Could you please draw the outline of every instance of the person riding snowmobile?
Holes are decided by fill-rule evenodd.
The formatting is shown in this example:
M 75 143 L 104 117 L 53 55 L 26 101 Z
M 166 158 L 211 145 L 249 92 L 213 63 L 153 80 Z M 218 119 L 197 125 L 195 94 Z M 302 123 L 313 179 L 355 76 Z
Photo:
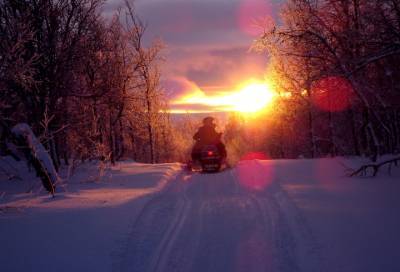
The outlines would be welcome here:
M 218 133 L 215 129 L 216 125 L 214 123 L 214 117 L 207 117 L 203 119 L 203 126 L 198 129 L 193 138 L 196 142 L 193 148 L 191 156 L 193 161 L 200 160 L 201 150 L 205 145 L 215 145 L 218 149 L 219 153 L 221 154 L 222 158 L 226 158 L 226 149 L 224 145 L 221 140 L 222 133 Z

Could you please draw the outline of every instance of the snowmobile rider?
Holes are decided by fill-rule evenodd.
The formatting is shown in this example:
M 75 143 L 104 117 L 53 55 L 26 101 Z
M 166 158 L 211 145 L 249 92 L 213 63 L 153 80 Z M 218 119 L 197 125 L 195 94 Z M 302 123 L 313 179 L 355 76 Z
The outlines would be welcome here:
M 224 145 L 221 140 L 222 133 L 219 133 L 215 131 L 216 126 L 214 123 L 214 118 L 209 116 L 203 119 L 203 126 L 198 129 L 193 138 L 196 142 L 193 148 L 191 156 L 193 161 L 196 161 L 200 159 L 201 150 L 203 146 L 208 145 L 215 145 L 218 149 L 219 152 L 223 158 L 226 158 L 226 149 Z

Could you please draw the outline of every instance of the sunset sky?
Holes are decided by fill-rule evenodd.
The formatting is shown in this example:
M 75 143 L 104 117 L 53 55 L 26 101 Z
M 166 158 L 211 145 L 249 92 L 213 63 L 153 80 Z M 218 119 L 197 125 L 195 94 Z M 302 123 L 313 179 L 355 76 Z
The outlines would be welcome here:
M 276 20 L 278 11 L 282 0 L 136 0 L 135 4 L 137 12 L 143 21 L 148 24 L 147 35 L 146 39 L 161 38 L 167 46 L 163 53 L 166 59 L 162 66 L 162 84 L 166 91 L 173 111 L 201 111 L 218 111 L 226 109 L 223 104 L 203 102 L 212 101 L 216 97 L 223 97 L 237 91 L 245 82 L 254 81 L 261 81 L 267 64 L 267 56 L 248 51 L 252 43 L 261 30 L 256 27 L 256 20 Z M 119 6 L 123 5 L 123 0 L 108 0 L 104 8 L 104 14 L 109 15 Z M 186 97 L 192 97 L 191 102 L 187 101 Z

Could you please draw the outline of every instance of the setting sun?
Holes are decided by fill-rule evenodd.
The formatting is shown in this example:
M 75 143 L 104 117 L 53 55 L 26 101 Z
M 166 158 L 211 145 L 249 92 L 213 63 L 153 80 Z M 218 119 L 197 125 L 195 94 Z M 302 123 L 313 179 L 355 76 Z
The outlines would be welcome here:
M 258 81 L 248 81 L 240 85 L 233 91 L 226 91 L 213 95 L 208 95 L 198 88 L 193 90 L 188 94 L 178 99 L 173 102 L 174 105 L 184 105 L 187 107 L 187 111 L 191 111 L 191 105 L 201 105 L 208 107 L 209 111 L 219 111 L 232 112 L 232 111 L 252 114 L 260 111 L 264 109 L 274 101 L 275 93 L 268 84 Z M 186 112 L 184 111 L 174 111 L 177 112 Z
M 246 86 L 235 95 L 234 104 L 235 109 L 240 112 L 246 112 L 251 113 L 259 111 L 265 108 L 269 104 L 271 103 L 274 97 L 274 92 L 270 89 L 268 85 L 263 83 L 253 83 Z

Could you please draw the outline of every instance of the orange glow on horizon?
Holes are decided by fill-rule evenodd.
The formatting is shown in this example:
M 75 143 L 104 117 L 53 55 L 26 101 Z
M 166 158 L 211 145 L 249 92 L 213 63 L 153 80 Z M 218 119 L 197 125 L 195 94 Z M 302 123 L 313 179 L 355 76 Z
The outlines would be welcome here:
M 238 92 L 234 97 L 235 107 L 236 111 L 248 113 L 252 113 L 257 112 L 265 108 L 273 101 L 275 94 L 267 84 L 263 83 L 254 83 L 247 85 Z
M 246 114 L 252 114 L 257 113 L 266 109 L 272 104 L 277 94 L 267 83 L 253 80 L 250 80 L 238 86 L 235 91 L 229 92 L 222 92 L 212 95 L 207 95 L 199 89 L 192 90 L 190 93 L 172 102 L 171 105 L 187 105 L 188 109 L 177 109 L 171 111 L 174 113 L 185 113 L 208 112 L 238 112 Z M 190 109 L 190 105 L 203 105 L 211 110 L 205 110 L 203 111 L 194 109 Z

